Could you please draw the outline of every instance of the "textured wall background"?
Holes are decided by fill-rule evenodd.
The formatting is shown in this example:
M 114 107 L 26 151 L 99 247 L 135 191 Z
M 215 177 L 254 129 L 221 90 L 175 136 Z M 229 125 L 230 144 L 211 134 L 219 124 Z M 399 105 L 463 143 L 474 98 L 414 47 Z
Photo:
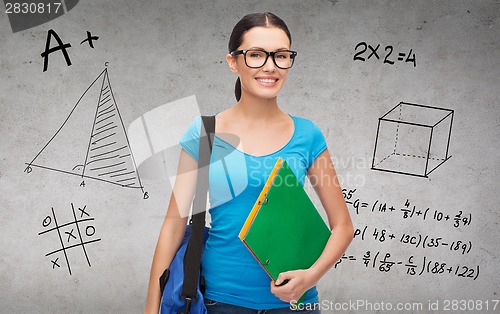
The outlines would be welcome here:
M 499 298 L 498 209 L 499 143 L 500 119 L 498 85 L 500 70 L 499 1 L 173 1 L 81 1 L 64 15 L 39 26 L 13 33 L 6 13 L 0 14 L 0 113 L 2 140 L 0 175 L 1 212 L 0 279 L 0 313 L 139 313 L 143 308 L 152 256 L 171 189 L 167 179 L 143 178 L 142 183 L 150 198 L 144 200 L 142 191 L 35 167 L 30 173 L 22 172 L 60 127 L 86 89 L 106 67 L 125 128 L 151 109 L 194 94 L 202 114 L 213 114 L 234 104 L 233 85 L 236 78 L 229 70 L 224 60 L 231 28 L 247 12 L 270 11 L 285 19 L 293 35 L 293 49 L 300 52 L 279 100 L 284 111 L 313 120 L 324 132 L 343 188 L 353 190 L 349 206 L 355 226 L 362 234 L 356 237 L 341 263 L 319 282 L 320 300 L 337 304 L 362 301 L 371 303 L 373 308 L 359 307 L 370 312 L 380 309 L 381 303 L 421 303 L 425 312 L 441 312 L 448 300 L 482 300 L 483 309 Z M 454 110 L 449 152 L 452 157 L 426 177 L 371 170 L 378 119 L 402 101 Z M 45 255 L 62 247 L 56 231 L 42 234 L 53 209 L 60 225 L 73 219 L 72 203 L 76 214 L 96 219 L 81 224 L 83 237 L 102 240 L 85 245 L 87 258 L 80 247 L 67 250 L 71 276 L 63 252 Z M 84 113 L 79 114 L 59 132 L 71 145 L 55 149 L 53 161 L 62 163 L 81 154 L 76 144 L 86 134 Z M 48 71 L 43 72 L 43 53 L 50 28 L 69 46 L 70 67 L 60 51 L 49 55 Z M 417 131 L 407 130 L 409 149 L 425 151 L 428 133 L 411 137 Z M 61 230 L 63 241 L 72 240 L 70 225 Z M 365 62 L 353 59 L 365 47 L 358 43 L 366 42 Z M 99 39 L 93 41 L 93 50 L 86 41 L 88 31 Z M 405 62 L 411 49 L 417 64 Z M 414 210 L 412 217 L 404 218 L 402 209 Z M 389 268 L 383 261 L 387 253 L 392 254 L 385 260 L 396 263 Z M 435 118 L 436 111 L 428 110 L 421 114 Z M 99 98 L 81 103 L 95 106 Z M 453 218 L 462 211 L 457 228 Z M 320 206 L 310 186 L 306 186 Z M 386 212 L 378 211 L 385 202 Z M 77 210 L 84 207 L 89 216 Z M 383 63 L 386 57 L 395 64 Z M 399 52 L 406 55 L 398 62 Z M 324 307 L 323 313 L 334 312 Z M 428 306 L 438 302 L 439 308 Z M 58 44 L 52 39 L 51 48 Z

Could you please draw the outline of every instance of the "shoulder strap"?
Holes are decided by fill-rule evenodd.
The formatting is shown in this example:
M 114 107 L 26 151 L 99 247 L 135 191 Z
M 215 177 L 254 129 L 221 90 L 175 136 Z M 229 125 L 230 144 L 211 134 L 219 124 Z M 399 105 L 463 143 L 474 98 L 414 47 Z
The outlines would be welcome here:
M 215 116 L 202 116 L 202 126 L 200 129 L 200 145 L 199 150 L 197 183 L 194 201 L 193 202 L 193 211 L 191 219 L 191 232 L 190 237 L 186 251 L 184 262 L 184 278 L 181 297 L 187 301 L 186 313 L 189 313 L 189 302 L 197 302 L 197 287 L 200 269 L 206 212 L 206 206 L 208 186 L 208 175 L 213 139 L 215 131 Z

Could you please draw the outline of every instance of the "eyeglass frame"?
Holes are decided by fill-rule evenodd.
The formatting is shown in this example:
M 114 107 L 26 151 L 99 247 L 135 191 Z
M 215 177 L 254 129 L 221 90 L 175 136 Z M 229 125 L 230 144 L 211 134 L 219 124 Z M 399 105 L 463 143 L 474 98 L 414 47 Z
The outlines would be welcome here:
M 236 50 L 231 52 L 230 54 L 234 57 L 238 55 L 243 54 L 245 63 L 246 66 L 250 68 L 254 68 L 254 69 L 263 67 L 267 62 L 270 55 L 272 57 L 273 62 L 278 68 L 283 69 L 289 69 L 293 66 L 297 52 L 298 51 L 286 50 L 280 50 L 269 52 L 265 50 L 261 49 L 247 49 L 245 50 Z M 246 53 L 249 51 L 260 51 L 266 54 L 266 58 L 262 65 L 258 67 L 253 67 L 248 65 L 246 58 Z M 291 54 L 290 58 L 292 59 L 292 63 L 291 63 L 290 67 L 284 68 L 278 65 L 275 59 L 275 54 L 280 52 L 290 52 Z

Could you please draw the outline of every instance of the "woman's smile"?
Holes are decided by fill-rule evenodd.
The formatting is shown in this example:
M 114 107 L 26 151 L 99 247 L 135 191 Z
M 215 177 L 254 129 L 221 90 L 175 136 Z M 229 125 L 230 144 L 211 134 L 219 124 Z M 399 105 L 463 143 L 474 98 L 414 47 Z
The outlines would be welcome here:
M 265 87 L 274 87 L 276 86 L 279 79 L 277 77 L 271 76 L 259 76 L 254 79 L 262 86 Z

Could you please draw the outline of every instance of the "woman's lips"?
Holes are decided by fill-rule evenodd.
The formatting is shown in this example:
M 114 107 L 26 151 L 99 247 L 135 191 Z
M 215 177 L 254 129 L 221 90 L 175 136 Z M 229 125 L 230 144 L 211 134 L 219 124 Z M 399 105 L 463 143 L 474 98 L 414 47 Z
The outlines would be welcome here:
M 256 80 L 259 84 L 265 87 L 274 87 L 279 79 L 274 77 L 257 77 Z

